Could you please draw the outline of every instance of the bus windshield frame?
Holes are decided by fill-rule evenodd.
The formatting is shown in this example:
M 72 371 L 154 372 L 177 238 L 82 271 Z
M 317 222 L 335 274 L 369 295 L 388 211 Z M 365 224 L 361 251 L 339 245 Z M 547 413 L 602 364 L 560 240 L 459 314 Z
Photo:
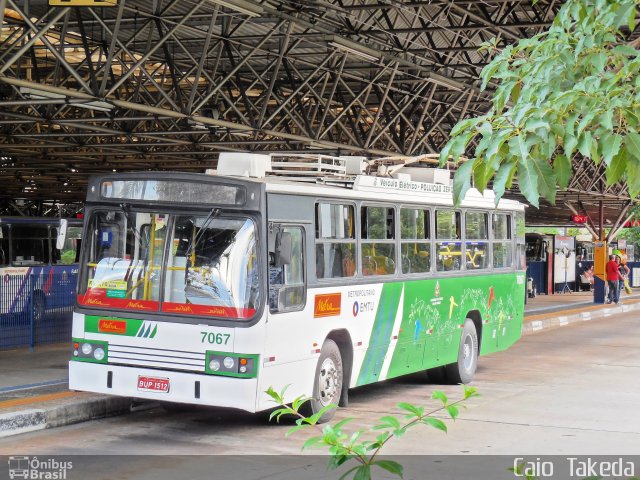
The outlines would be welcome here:
M 264 302 L 261 219 L 257 212 L 213 206 L 207 209 L 182 209 L 159 203 L 106 204 L 87 206 L 83 252 L 81 260 L 77 304 L 78 312 L 86 308 L 89 315 L 97 308 L 103 316 L 107 311 L 114 316 L 156 319 L 160 315 L 179 322 L 248 325 L 261 314 Z

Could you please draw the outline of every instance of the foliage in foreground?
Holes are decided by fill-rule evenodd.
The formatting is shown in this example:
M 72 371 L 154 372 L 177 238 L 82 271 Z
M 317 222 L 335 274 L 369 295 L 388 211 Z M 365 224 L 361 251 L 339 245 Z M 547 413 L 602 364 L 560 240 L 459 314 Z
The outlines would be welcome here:
M 400 463 L 390 460 L 378 458 L 382 449 L 390 440 L 402 437 L 406 431 L 419 425 L 430 426 L 446 433 L 448 429 L 446 423 L 433 415 L 440 412 L 446 413 L 453 421 L 458 417 L 460 409 L 469 398 L 479 396 L 475 388 L 464 385 L 463 398 L 452 403 L 442 391 L 434 391 L 431 398 L 441 405 L 428 412 L 422 407 L 403 402 L 396 405 L 403 413 L 399 415 L 387 415 L 379 418 L 372 427 L 359 429 L 349 433 L 344 428 L 354 418 L 347 418 L 334 424 L 318 425 L 318 421 L 324 413 L 337 407 L 329 404 L 319 412 L 309 417 L 300 414 L 300 408 L 310 399 L 303 396 L 296 398 L 291 405 L 285 404 L 284 398 L 287 386 L 281 392 L 277 392 L 270 387 L 266 392 L 280 408 L 271 413 L 270 419 L 280 420 L 284 416 L 292 416 L 296 418 L 296 426 L 287 431 L 286 437 L 299 430 L 310 428 L 316 429 L 319 434 L 306 440 L 302 446 L 302 450 L 312 447 L 327 449 L 330 455 L 328 469 L 334 470 L 348 462 L 355 465 L 349 468 L 339 479 L 353 478 L 355 480 L 367 480 L 372 478 L 372 470 L 376 467 L 403 478 L 403 467 Z
M 640 60 L 637 42 L 625 43 L 625 32 L 634 30 L 636 13 L 640 0 L 567 0 L 549 30 L 498 51 L 497 40 L 483 44 L 483 48 L 495 51 L 498 55 L 482 70 L 482 88 L 497 84 L 490 111 L 486 115 L 461 121 L 452 129 L 451 138 L 440 154 L 441 164 L 452 158 L 455 162 L 467 151 L 472 151 L 472 158 L 459 167 L 454 180 L 454 198 L 458 204 L 469 188 L 472 174 L 477 188 L 483 190 L 492 178 L 497 202 L 516 179 L 521 192 L 531 204 L 538 207 L 540 195 L 554 203 L 557 189 L 567 188 L 572 174 L 572 157 L 578 153 L 599 165 L 602 161 L 606 166 L 606 180 L 608 184 L 626 181 L 632 198 L 636 198 L 640 192 L 640 75 Z

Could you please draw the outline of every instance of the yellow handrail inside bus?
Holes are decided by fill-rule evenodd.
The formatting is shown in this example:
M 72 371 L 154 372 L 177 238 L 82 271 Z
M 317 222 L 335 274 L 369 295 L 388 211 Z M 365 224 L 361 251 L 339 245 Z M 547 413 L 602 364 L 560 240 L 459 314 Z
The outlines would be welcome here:
M 151 231 L 150 235 L 149 254 L 149 260 L 147 268 L 145 272 L 144 278 L 144 282 L 143 299 L 148 301 L 149 291 L 149 279 L 153 266 L 154 255 L 155 245 L 155 214 L 151 214 L 151 225 L 150 227 Z

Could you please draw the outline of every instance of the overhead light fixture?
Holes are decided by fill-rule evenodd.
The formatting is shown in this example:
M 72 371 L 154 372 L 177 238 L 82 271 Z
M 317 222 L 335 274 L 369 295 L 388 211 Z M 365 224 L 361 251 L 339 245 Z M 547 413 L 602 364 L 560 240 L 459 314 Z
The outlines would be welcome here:
M 328 45 L 337 49 L 354 55 L 371 62 L 378 61 L 380 58 L 380 52 L 375 50 L 337 36 L 332 36 L 329 40 Z
M 43 90 L 34 89 L 26 87 L 20 87 L 20 93 L 27 98 L 34 99 L 53 99 L 66 100 L 69 98 L 64 95 Z M 114 107 L 111 103 L 95 100 L 97 101 L 89 101 L 81 99 L 70 99 L 69 103 L 78 107 L 93 110 L 107 112 L 111 111 Z
M 265 12 L 263 7 L 261 6 L 245 0 L 210 0 L 211 2 L 249 16 L 252 17 L 257 17 L 263 15 Z

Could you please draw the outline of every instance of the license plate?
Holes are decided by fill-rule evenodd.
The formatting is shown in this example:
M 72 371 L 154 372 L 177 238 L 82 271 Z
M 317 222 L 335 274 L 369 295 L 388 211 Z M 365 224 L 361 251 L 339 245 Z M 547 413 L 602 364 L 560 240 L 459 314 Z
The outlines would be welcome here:
M 138 376 L 138 391 L 148 391 L 165 393 L 169 393 L 170 384 L 170 380 L 167 378 L 162 378 L 143 376 Z

